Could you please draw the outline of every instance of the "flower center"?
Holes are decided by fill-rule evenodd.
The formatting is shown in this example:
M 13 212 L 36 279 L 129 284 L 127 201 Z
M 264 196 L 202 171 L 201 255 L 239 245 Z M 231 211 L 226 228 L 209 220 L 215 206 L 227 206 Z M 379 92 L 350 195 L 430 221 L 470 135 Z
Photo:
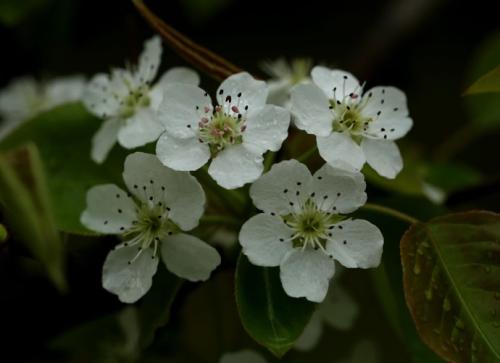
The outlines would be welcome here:
M 138 246 L 138 252 L 134 258 L 128 263 L 131 263 L 136 260 L 145 249 L 153 247 L 153 259 L 156 256 L 159 242 L 166 236 L 171 235 L 180 231 L 178 226 L 168 218 L 170 210 L 170 208 L 160 203 L 153 206 L 149 204 L 142 204 L 138 211 L 138 216 L 137 220 L 133 222 L 133 226 L 122 234 L 126 241 L 122 244 L 125 246 Z
M 316 203 L 312 200 L 308 199 L 300 210 L 299 212 L 291 214 L 285 217 L 285 223 L 294 230 L 292 241 L 294 247 L 304 249 L 308 247 L 316 249 L 320 249 L 324 252 L 328 254 L 325 250 L 326 241 L 332 235 L 331 231 L 337 223 L 343 219 L 343 217 L 320 209 Z
M 229 145 L 240 144 L 242 143 L 242 135 L 246 128 L 244 119 L 235 106 L 233 106 L 233 110 L 235 117 L 224 112 L 220 106 L 217 106 L 211 118 L 203 117 L 199 123 L 199 136 L 200 142 L 207 143 L 210 147 L 212 155 L 215 155 Z
M 334 112 L 334 117 L 332 123 L 332 130 L 338 132 L 348 132 L 352 135 L 361 135 L 368 130 L 368 125 L 374 120 L 368 117 L 364 117 L 361 112 L 361 107 L 358 105 L 351 105 L 335 100 L 330 100 L 330 109 Z
M 136 87 L 132 87 L 127 84 L 129 90 L 128 94 L 124 97 L 120 103 L 121 106 L 120 111 L 120 116 L 124 118 L 128 118 L 134 115 L 137 109 L 143 107 L 148 107 L 150 104 L 149 89 L 148 85 L 144 84 Z

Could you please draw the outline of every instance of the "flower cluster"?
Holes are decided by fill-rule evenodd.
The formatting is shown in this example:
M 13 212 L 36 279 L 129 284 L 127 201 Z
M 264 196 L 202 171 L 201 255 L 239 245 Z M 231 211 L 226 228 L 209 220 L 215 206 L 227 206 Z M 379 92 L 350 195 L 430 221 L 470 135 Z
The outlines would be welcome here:
M 159 72 L 162 50 L 160 38 L 154 37 L 146 42 L 136 67 L 112 69 L 110 74 L 96 74 L 87 85 L 80 77 L 53 81 L 39 87 L 31 78 L 18 81 L 0 94 L 0 112 L 8 124 L 15 124 L 37 112 L 67 101 L 81 99 L 88 110 L 104 121 L 92 140 L 91 159 L 101 164 L 116 142 L 128 150 L 156 142 L 156 155 L 136 152 L 127 156 L 124 166 L 123 179 L 128 192 L 113 184 L 95 186 L 88 191 L 86 208 L 81 215 L 81 224 L 96 232 L 115 235 L 122 241 L 107 255 L 103 269 L 103 287 L 127 303 L 135 302 L 149 290 L 161 257 L 168 270 L 180 277 L 192 281 L 205 281 L 222 260 L 216 249 L 196 237 L 198 224 L 205 210 L 205 192 L 191 172 L 203 168 L 220 187 L 215 192 L 241 188 L 250 182 L 249 198 L 260 212 L 244 222 L 242 215 L 238 239 L 243 252 L 254 265 L 279 268 L 283 290 L 291 297 L 321 302 L 327 297 L 330 279 L 335 275 L 335 261 L 348 268 L 370 268 L 379 265 L 384 238 L 377 227 L 367 221 L 348 217 L 368 200 L 362 168 L 366 162 L 383 177 L 394 178 L 403 167 L 402 159 L 395 141 L 405 135 L 412 126 L 404 93 L 393 87 L 376 87 L 364 92 L 364 85 L 349 73 L 320 66 L 312 67 L 309 61 L 297 61 L 290 67 L 282 60 L 265 66 L 274 77 L 266 83 L 244 72 L 230 76 L 217 88 L 213 102 L 208 92 L 198 87 L 200 80 L 196 72 L 186 68 L 171 68 L 155 81 Z M 279 151 L 287 138 L 291 120 L 297 128 L 315 136 L 319 153 L 326 163 L 313 173 L 302 163 L 294 159 L 284 160 L 283 154 L 277 153 L 278 162 L 265 170 L 264 157 L 266 153 Z M 245 199 L 244 188 L 232 192 Z M 313 330 L 320 331 L 320 322 Z

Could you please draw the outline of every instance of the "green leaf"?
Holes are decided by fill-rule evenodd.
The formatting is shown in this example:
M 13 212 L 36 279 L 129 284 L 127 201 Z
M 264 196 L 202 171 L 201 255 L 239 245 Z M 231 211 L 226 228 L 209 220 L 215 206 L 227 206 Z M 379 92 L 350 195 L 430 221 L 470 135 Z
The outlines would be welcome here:
M 36 148 L 31 144 L 29 145 L 0 155 L 0 206 L 16 240 L 22 241 L 25 246 L 32 254 L 46 269 L 50 278 L 59 289 L 65 289 L 65 279 L 63 270 L 64 258 L 63 246 L 55 224 L 49 199 L 45 176 L 40 158 Z
M 266 347 L 278 357 L 281 357 L 291 348 L 302 332 L 309 321 L 316 305 L 304 299 L 298 299 L 287 296 L 282 287 L 278 268 L 264 268 L 252 265 L 242 253 L 238 260 L 236 271 L 236 297 L 238 309 L 243 326 L 251 337 L 260 344 Z
M 102 122 L 88 113 L 80 103 L 71 103 L 42 114 L 26 122 L 14 131 L 0 143 L 0 150 L 4 150 L 21 145 L 27 141 L 35 143 L 39 150 L 41 157 L 46 169 L 48 187 L 53 205 L 56 224 L 59 230 L 75 234 L 91 234 L 80 223 L 80 214 L 84 210 L 87 190 L 96 184 L 111 183 L 121 184 L 121 174 L 125 151 L 116 147 L 103 165 L 98 165 L 90 159 L 90 151 L 91 139 Z
M 4 225 L 0 224 L 0 243 L 2 243 L 6 241 L 8 237 L 8 234 L 6 229 Z
M 150 345 L 153 340 L 156 330 L 166 324 L 170 317 L 170 309 L 175 298 L 183 282 L 183 280 L 168 272 L 164 266 L 160 264 L 157 272 L 154 278 L 154 282 L 152 288 L 140 302 L 137 309 L 137 318 L 140 331 L 139 346 L 143 349 Z
M 500 93 L 480 93 L 470 95 L 464 99 L 471 122 L 482 128 L 496 128 L 500 127 Z M 500 64 L 500 31 L 485 40 L 479 47 L 470 69 L 468 78 L 470 84 L 477 80 L 482 76 L 491 71 Z
M 406 300 L 419 334 L 426 344 L 447 361 L 458 362 L 479 362 L 483 363 L 500 362 L 500 215 L 482 211 L 474 211 L 436 218 L 426 223 L 417 223 L 410 228 L 401 241 L 401 252 Z
M 375 211 L 362 209 L 355 212 L 355 218 L 365 219 L 373 223 L 383 231 L 384 239 L 384 249 L 381 265 L 377 268 L 369 271 L 377 297 L 390 325 L 400 339 L 401 343 L 411 355 L 413 363 L 439 363 L 444 361 L 425 345 L 419 337 L 405 302 L 404 296 L 402 270 L 399 246 L 401 237 L 408 228 L 408 223 L 397 219 L 391 216 L 381 214 Z M 419 219 L 424 220 L 440 215 L 446 212 L 443 208 L 432 203 L 422 198 L 396 196 L 388 198 L 373 200 L 378 204 L 393 208 L 409 214 Z
M 480 78 L 474 83 L 469 87 L 465 94 L 491 93 L 495 93 L 500 92 L 500 65 L 495 68 Z

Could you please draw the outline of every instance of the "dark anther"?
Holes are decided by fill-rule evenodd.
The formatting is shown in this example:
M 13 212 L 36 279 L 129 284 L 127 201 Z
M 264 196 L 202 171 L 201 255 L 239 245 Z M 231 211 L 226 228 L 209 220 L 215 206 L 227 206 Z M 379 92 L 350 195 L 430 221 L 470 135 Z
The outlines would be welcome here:
M 219 91 L 219 95 L 222 95 L 224 91 L 222 90 L 224 89 L 220 89 Z
M 232 99 L 230 95 L 226 96 L 226 97 L 225 101 L 231 103 Z
M 318 180 L 322 180 L 322 176 L 318 176 Z
M 377 116 L 380 116 L 381 112 L 382 111 L 378 111 L 377 114 Z
M 237 95 L 237 97 L 241 97 L 242 93 L 240 91 Z
M 121 215 L 122 211 L 121 209 L 120 209 L 118 209 L 118 213 L 120 213 Z
M 187 128 L 191 128 L 191 125 L 189 124 L 188 123 Z
M 104 225 L 107 225 L 108 223 L 107 219 L 105 222 L 104 220 Z
M 347 243 L 346 239 L 345 241 L 344 239 L 343 244 L 346 245 Z
M 288 191 L 288 189 L 284 189 L 283 192 L 284 193 L 286 194 Z
M 134 185 L 134 189 L 137 189 L 138 187 L 138 185 Z

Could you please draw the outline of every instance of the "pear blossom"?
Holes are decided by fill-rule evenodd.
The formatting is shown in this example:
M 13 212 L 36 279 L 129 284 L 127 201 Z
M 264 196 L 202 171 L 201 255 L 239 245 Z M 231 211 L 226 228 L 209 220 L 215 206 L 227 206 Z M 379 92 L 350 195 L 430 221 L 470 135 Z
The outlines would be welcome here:
M 157 118 L 156 111 L 163 97 L 163 90 L 168 84 L 185 83 L 197 85 L 199 81 L 199 77 L 196 72 L 186 68 L 180 67 L 173 68 L 168 71 L 153 85 L 160 65 L 162 50 L 160 37 L 156 36 L 145 42 L 143 51 L 140 55 L 137 68 L 127 69 L 114 68 L 110 74 L 98 74 L 93 77 L 83 97 L 84 103 L 90 112 L 105 120 L 92 139 L 91 157 L 96 163 L 101 163 L 106 159 L 107 155 L 117 141 L 122 147 L 130 149 L 145 145 L 156 140 L 164 130 Z
M 298 128 L 316 136 L 317 144 L 320 155 L 327 163 L 334 167 L 360 171 L 366 161 L 379 175 L 392 179 L 400 172 L 403 166 L 402 157 L 394 140 L 401 138 L 411 129 L 413 122 L 409 116 L 405 94 L 399 89 L 392 87 L 375 87 L 363 93 L 363 87 L 353 75 L 345 71 L 329 69 L 318 65 L 311 72 L 313 83 L 299 85 L 292 90 L 291 101 L 291 109 L 295 119 L 295 124 Z
M 297 84 L 310 82 L 310 73 L 312 66 L 312 60 L 305 58 L 297 58 L 287 62 L 285 58 L 279 58 L 274 61 L 267 61 L 262 63 L 261 68 L 272 78 L 266 82 L 269 88 L 268 103 L 274 104 L 289 109 L 290 105 L 290 91 Z
M 55 107 L 63 104 L 69 102 L 77 101 L 81 99 L 86 84 L 85 77 L 78 75 L 56 78 L 43 82 L 38 82 L 32 77 L 27 76 L 12 80 L 7 87 L 0 92 L 0 116 L 2 120 L 0 124 L 0 137 L 4 136 L 23 121 L 33 117 L 42 112 L 47 111 Z
M 325 299 L 316 309 L 301 335 L 294 345 L 295 349 L 301 351 L 308 351 L 313 349 L 319 343 L 325 325 L 335 329 L 345 331 L 351 328 L 355 319 L 358 314 L 358 305 L 346 290 L 336 281 L 329 290 Z M 340 274 L 338 270 L 334 276 L 337 281 Z
M 239 239 L 243 252 L 254 265 L 270 267 L 279 266 L 281 281 L 285 292 L 291 297 L 304 297 L 311 302 L 322 302 L 327 294 L 329 283 L 335 272 L 335 259 L 344 266 L 350 268 L 369 268 L 379 266 L 383 244 L 383 237 L 379 229 L 368 221 L 348 218 L 347 214 L 351 213 L 366 203 L 365 182 L 362 173 L 336 169 L 324 164 L 313 176 L 305 165 L 295 160 L 287 160 L 274 165 L 271 170 L 259 178 L 250 188 L 250 195 L 255 206 L 263 212 L 252 217 L 241 227 Z
M 244 72 L 229 77 L 219 86 L 216 97 L 218 104 L 213 108 L 210 96 L 200 88 L 193 85 L 178 85 L 166 88 L 163 101 L 160 107 L 159 117 L 167 131 L 158 140 L 156 151 L 158 158 L 167 166 L 175 170 L 188 171 L 199 169 L 211 158 L 213 159 L 208 169 L 208 173 L 218 184 L 227 189 L 238 188 L 257 179 L 263 171 L 263 155 L 267 150 L 278 151 L 287 135 L 290 118 L 289 111 L 274 105 L 266 105 L 268 90 L 265 82 L 256 80 L 248 73 Z
M 123 175 L 124 182 L 130 193 L 126 192 L 114 184 L 99 185 L 90 189 L 87 194 L 87 207 L 81 216 L 81 223 L 91 230 L 102 233 L 119 235 L 123 241 L 107 255 L 103 268 L 102 282 L 105 289 L 117 295 L 122 302 L 133 303 L 142 297 L 152 285 L 152 278 L 158 268 L 159 255 L 170 272 L 189 281 L 203 281 L 208 279 L 211 273 L 220 263 L 220 256 L 216 250 L 195 236 L 184 233 L 196 227 L 204 211 L 205 197 L 202 187 L 195 178 L 188 173 L 174 171 L 162 165 L 154 155 L 137 152 L 126 157 Z

